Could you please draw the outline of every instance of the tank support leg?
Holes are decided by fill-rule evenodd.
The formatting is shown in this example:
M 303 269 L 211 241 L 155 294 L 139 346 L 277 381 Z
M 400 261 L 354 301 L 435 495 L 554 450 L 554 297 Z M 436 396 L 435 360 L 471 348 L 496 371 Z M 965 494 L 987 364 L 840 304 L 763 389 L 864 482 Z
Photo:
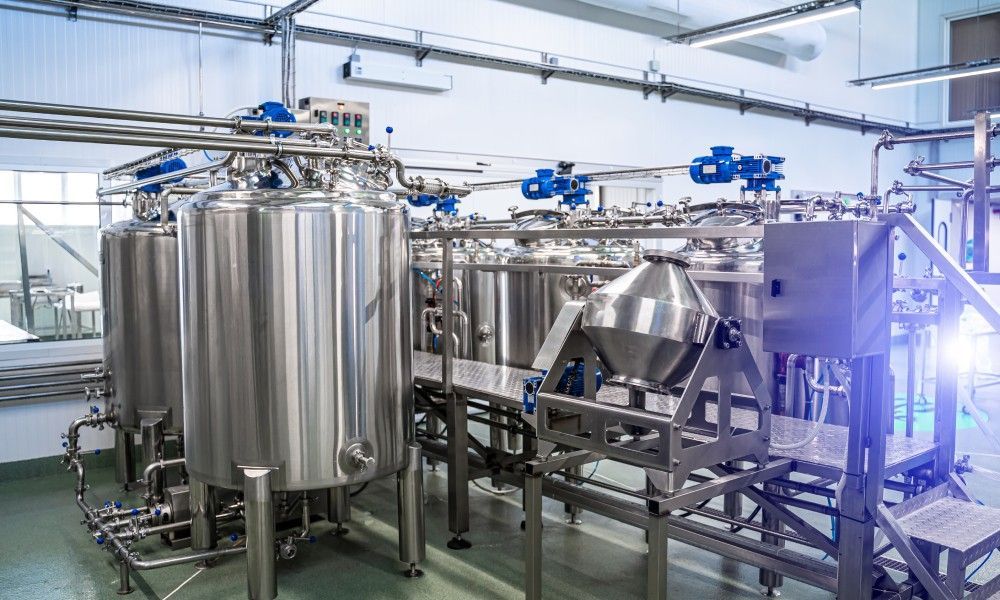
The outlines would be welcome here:
M 191 546 L 193 550 L 200 551 L 216 548 L 218 538 L 216 522 L 216 497 L 214 488 L 191 477 L 189 481 L 189 490 L 191 521 Z
M 777 589 L 783 585 L 783 576 L 775 571 L 766 569 L 759 569 L 759 582 L 764 588 L 762 593 L 768 597 L 775 597 L 780 596 L 780 591 Z M 769 510 L 762 510 L 762 525 L 764 529 L 781 533 L 784 529 L 782 524 Z M 761 541 L 781 547 L 785 546 L 784 539 L 766 534 L 761 534 Z M 782 489 L 772 485 L 764 484 L 764 490 L 771 493 L 780 494 Z
M 668 515 L 662 515 L 650 514 L 648 527 L 647 586 L 647 600 L 667 600 L 668 559 Z
M 342 525 L 351 520 L 350 490 L 348 486 L 340 486 L 328 489 L 328 521 L 335 524 L 336 528 L 330 534 L 338 536 L 346 535 L 350 531 Z
M 449 530 L 456 535 L 447 543 L 447 547 L 454 550 L 468 549 L 472 544 L 461 535 L 469 531 L 469 487 L 467 402 L 465 397 L 458 394 L 450 394 L 447 403 L 448 471 L 447 475 L 449 515 Z
M 135 452 L 133 435 L 118 427 L 115 431 L 116 473 L 116 482 L 122 485 L 123 491 L 129 491 L 130 485 L 136 481 L 135 457 Z
M 524 492 L 526 533 L 524 557 L 525 567 L 525 600 L 541 600 L 542 576 L 542 473 L 537 474 L 526 474 Z
M 413 443 L 408 446 L 408 460 L 407 467 L 397 475 L 399 548 L 400 561 L 409 566 L 403 574 L 408 577 L 419 577 L 424 575 L 417 565 L 424 560 L 426 553 L 426 543 L 423 498 L 423 475 L 420 444 Z
M 572 504 L 567 503 L 564 504 L 565 522 L 570 525 L 578 525 L 582 523 L 580 516 L 583 512 L 580 507 Z M 582 474 L 582 466 L 575 466 L 565 469 L 570 475 L 581 476 Z M 574 485 L 582 485 L 571 480 L 567 479 L 567 483 Z
M 164 459 L 164 440 L 162 418 L 143 418 L 140 423 L 143 455 L 143 460 L 147 465 Z M 157 469 L 151 476 L 151 482 L 146 482 L 152 494 L 152 500 L 158 502 L 163 500 L 164 478 L 164 469 Z
M 274 511 L 271 484 L 272 469 L 264 468 L 244 468 L 244 514 L 247 538 L 247 563 L 248 597 L 252 600 L 272 600 L 277 596 L 276 581 L 274 540 L 275 536 Z

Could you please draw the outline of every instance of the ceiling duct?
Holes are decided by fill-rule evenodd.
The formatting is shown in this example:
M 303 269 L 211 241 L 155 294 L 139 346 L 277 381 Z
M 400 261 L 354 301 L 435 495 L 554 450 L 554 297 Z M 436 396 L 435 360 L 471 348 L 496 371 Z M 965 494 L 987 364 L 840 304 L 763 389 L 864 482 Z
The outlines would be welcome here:
M 755 0 L 751 2 L 738 2 L 730 0 L 630 0 L 577 0 L 585 3 L 676 26 L 685 31 L 698 29 L 786 7 L 794 3 L 777 0 Z M 825 48 L 827 37 L 826 31 L 822 25 L 815 23 L 809 23 L 770 33 L 760 34 L 733 42 L 759 48 L 805 61 L 810 61 L 818 57 Z

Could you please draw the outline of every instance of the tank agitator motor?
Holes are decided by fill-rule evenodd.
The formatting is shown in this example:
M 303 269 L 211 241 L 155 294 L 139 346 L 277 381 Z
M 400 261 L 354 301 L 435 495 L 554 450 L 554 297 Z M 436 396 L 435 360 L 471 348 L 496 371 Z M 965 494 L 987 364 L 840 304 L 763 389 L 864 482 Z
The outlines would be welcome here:
M 181 170 L 187 168 L 187 165 L 183 159 L 179 158 L 172 158 L 154 165 L 138 170 L 135 175 L 136 180 L 148 179 L 155 176 L 162 175 Z M 142 185 L 139 189 L 144 192 L 152 194 L 159 194 L 162 190 L 162 183 Z M 182 178 L 178 178 L 169 181 L 168 183 L 178 183 Z
M 419 194 L 417 195 L 408 195 L 407 200 L 410 205 L 416 207 L 425 207 L 434 206 L 434 213 L 439 213 L 444 215 L 455 216 L 458 212 L 457 205 L 461 202 L 457 196 L 453 195 L 448 195 L 443 197 L 430 194 Z
M 556 196 L 562 196 L 560 204 L 572 209 L 588 203 L 587 196 L 593 192 L 585 187 L 589 179 L 586 175 L 575 176 L 569 175 L 556 175 L 553 169 L 537 169 L 535 177 L 525 179 L 521 184 L 522 195 L 527 199 L 535 200 L 552 198 Z
M 269 123 L 296 123 L 295 117 L 281 102 L 273 101 L 265 101 L 258 106 L 259 114 L 240 117 L 242 120 L 261 121 Z M 267 129 L 255 131 L 255 135 L 262 136 L 267 134 L 282 138 L 288 137 L 294 132 L 290 130 Z
M 689 170 L 692 181 L 702 184 L 726 183 L 740 179 L 744 181 L 743 191 L 761 192 L 766 191 L 776 192 L 780 191 L 777 181 L 785 178 L 782 172 L 784 157 L 759 154 L 751 156 L 734 154 L 732 146 L 712 146 L 712 155 L 698 157 L 693 160 Z

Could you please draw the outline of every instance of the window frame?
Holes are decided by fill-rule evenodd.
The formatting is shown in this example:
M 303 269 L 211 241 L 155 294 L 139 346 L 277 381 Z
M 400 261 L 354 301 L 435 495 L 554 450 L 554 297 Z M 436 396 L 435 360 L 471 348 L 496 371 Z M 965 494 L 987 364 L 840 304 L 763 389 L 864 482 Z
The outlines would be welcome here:
M 80 360 L 100 360 L 103 356 L 103 337 L 84 339 L 56 340 L 7 344 L 0 344 L 0 366 L 16 366 L 40 364 L 55 364 Z M 95 165 L 86 160 L 80 163 L 66 162 L 0 162 L 0 171 L 17 171 L 96 174 L 98 179 L 98 187 L 104 184 L 102 173 L 105 167 Z M 99 230 L 111 223 L 111 207 L 95 206 L 99 211 Z
M 951 62 L 951 25 L 953 21 L 974 18 L 977 14 L 988 15 L 1000 12 L 1000 4 L 986 6 L 985 12 L 980 13 L 975 7 L 948 13 L 942 15 L 942 25 L 943 29 L 941 50 L 942 64 L 947 64 Z M 941 113 L 941 124 L 948 127 L 964 127 L 973 125 L 974 119 L 950 120 L 950 82 L 945 81 L 943 86 L 939 88 Z

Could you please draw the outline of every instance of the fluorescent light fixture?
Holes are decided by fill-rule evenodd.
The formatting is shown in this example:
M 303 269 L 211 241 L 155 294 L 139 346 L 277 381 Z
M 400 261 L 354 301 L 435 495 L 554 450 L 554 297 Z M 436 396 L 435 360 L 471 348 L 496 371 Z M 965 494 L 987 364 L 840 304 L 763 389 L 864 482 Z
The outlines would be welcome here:
M 693 47 L 705 47 L 818 21 L 860 11 L 860 0 L 815 0 L 800 4 L 696 30 L 670 37 L 669 41 L 677 43 L 687 43 Z
M 872 90 L 889 89 L 935 82 L 1000 72 L 1000 64 L 994 64 L 985 66 L 956 70 L 936 75 L 929 75 L 913 77 L 899 80 L 872 84 Z
M 833 6 L 783 18 L 776 19 L 757 25 L 746 26 L 734 29 L 727 32 L 704 37 L 696 41 L 691 42 L 690 46 L 698 48 L 719 44 L 787 28 L 840 16 L 858 11 L 859 7 L 852 2 L 845 6 Z

